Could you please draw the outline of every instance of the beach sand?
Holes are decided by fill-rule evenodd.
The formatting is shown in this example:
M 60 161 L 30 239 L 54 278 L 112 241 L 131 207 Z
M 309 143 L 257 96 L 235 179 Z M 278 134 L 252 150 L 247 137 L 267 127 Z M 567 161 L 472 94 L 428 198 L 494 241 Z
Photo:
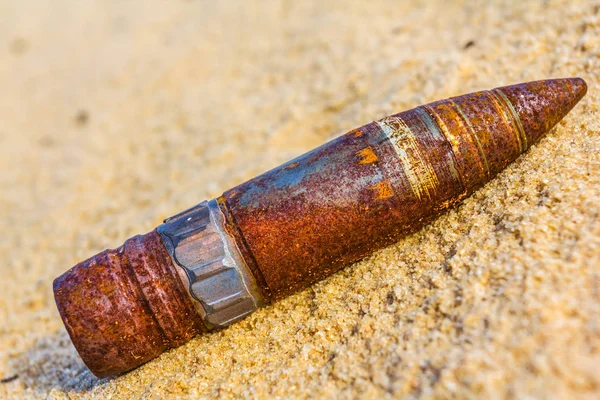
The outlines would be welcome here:
M 490 2 L 288 1 L 126 1 L 5 1 L 0 2 L 0 374 L 0 398 L 377 398 L 598 398 L 600 391 L 600 2 L 587 0 Z M 163 219 L 288 160 L 364 123 L 434 100 L 523 81 L 580 75 L 589 85 L 588 95 L 548 136 L 460 206 L 418 232 L 302 292 L 263 309 L 226 330 L 199 337 L 132 372 L 113 379 L 97 380 L 84 366 L 67 335 L 53 302 L 52 280 L 79 261 L 158 225 Z

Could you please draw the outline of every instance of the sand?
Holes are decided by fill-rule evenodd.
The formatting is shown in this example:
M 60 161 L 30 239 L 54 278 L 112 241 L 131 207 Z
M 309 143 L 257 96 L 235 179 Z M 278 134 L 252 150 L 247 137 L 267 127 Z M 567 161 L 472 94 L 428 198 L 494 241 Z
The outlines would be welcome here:
M 0 304 L 0 398 L 348 398 L 598 398 L 600 391 L 600 102 L 600 2 L 587 0 L 493 2 L 283 1 L 156 1 L 4 1 L 0 2 Z M 124 376 L 99 381 L 87 370 L 73 348 L 55 308 L 51 286 L 53 278 L 81 260 L 158 225 L 162 219 L 244 181 L 359 125 L 433 100 L 522 81 L 579 75 L 588 81 L 589 94 L 549 135 L 482 190 L 423 230 L 304 291 L 262 310 L 226 330 L 197 338 Z

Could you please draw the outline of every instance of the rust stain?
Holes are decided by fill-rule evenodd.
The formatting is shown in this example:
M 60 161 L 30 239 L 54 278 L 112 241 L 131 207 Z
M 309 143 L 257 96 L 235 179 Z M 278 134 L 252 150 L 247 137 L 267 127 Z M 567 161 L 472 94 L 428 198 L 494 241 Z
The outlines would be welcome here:
M 366 147 L 356 153 L 359 158 L 360 156 L 359 164 L 369 164 L 378 161 L 378 157 L 376 155 L 370 147 Z
M 389 181 L 385 180 L 384 180 L 370 187 L 369 189 L 375 192 L 375 200 L 383 200 L 391 197 L 394 196 L 394 192 L 392 187 Z
M 347 133 L 355 137 L 360 137 L 364 135 L 364 132 L 360 129 L 354 129 Z
M 282 169 L 286 170 L 288 169 L 292 169 L 296 167 L 301 164 L 299 162 L 295 162 L 288 165 L 285 165 Z

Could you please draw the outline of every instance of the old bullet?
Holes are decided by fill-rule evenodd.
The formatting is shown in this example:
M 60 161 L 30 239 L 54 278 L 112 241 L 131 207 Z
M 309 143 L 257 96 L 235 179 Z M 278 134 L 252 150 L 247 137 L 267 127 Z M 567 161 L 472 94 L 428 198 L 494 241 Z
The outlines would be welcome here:
M 225 192 L 221 197 L 197 205 L 167 220 L 154 231 L 128 240 L 119 248 L 105 251 L 75 266 L 53 282 L 57 306 L 71 339 L 85 363 L 96 376 L 104 377 L 128 371 L 203 332 L 224 327 L 244 317 L 263 305 L 302 289 L 418 229 L 486 183 L 560 121 L 586 93 L 586 83 L 579 77 L 532 82 L 478 92 L 432 103 L 388 117 L 354 130 L 308 153 Z

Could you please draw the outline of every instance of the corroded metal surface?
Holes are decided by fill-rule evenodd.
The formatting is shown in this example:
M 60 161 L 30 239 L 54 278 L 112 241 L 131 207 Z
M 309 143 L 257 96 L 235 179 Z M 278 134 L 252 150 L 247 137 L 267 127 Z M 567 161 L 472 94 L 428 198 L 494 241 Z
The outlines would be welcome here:
M 274 298 L 280 298 L 313 283 L 416 230 L 487 182 L 560 120 L 586 92 L 585 83 L 579 78 L 528 83 L 475 93 L 433 103 L 394 115 L 352 131 L 302 156 L 226 192 L 219 200 L 225 213 L 230 213 L 267 286 Z
M 161 227 L 164 243 L 157 231 L 130 239 L 120 248 L 103 252 L 77 265 L 54 281 L 54 288 L 58 308 L 76 348 L 93 373 L 101 377 L 123 372 L 138 366 L 210 327 L 219 327 L 239 319 L 259 305 L 299 290 L 415 231 L 486 183 L 563 118 L 587 91 L 584 80 L 573 78 L 533 82 L 484 91 L 436 102 L 394 115 L 354 130 L 298 158 L 225 192 L 223 196 L 178 215 Z
M 209 329 L 223 328 L 239 320 L 256 310 L 264 301 L 253 276 L 243 260 L 233 237 L 223 231 L 224 218 L 215 200 L 203 202 L 173 217 L 167 219 L 157 230 L 161 235 L 173 261 L 185 271 L 190 292 L 195 300 L 202 318 Z
M 206 330 L 172 264 L 159 235 L 155 230 L 145 235 L 136 236 L 128 240 L 119 248 L 105 251 L 75 266 L 54 281 L 54 291 L 57 305 L 71 339 L 85 363 L 96 376 L 104 377 L 120 373 L 139 366 L 170 348 L 180 345 Z

